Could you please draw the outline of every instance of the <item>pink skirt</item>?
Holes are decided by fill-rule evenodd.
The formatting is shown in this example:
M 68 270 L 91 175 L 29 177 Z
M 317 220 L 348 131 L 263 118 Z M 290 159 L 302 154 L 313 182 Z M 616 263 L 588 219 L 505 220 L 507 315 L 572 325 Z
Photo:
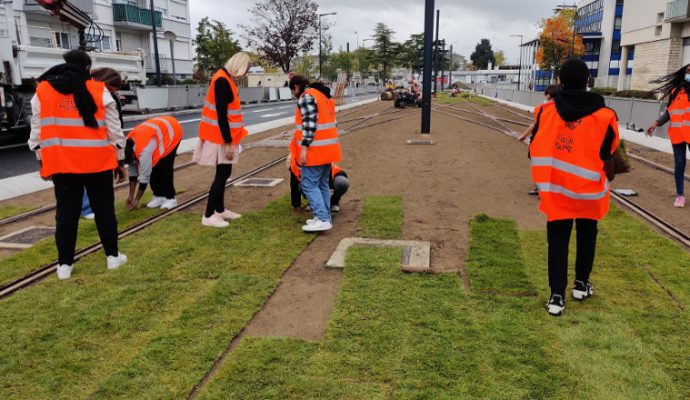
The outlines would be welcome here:
M 210 166 L 214 167 L 220 164 L 237 164 L 241 150 L 241 145 L 238 146 L 238 149 L 235 153 L 232 161 L 227 160 L 225 156 L 225 150 L 224 145 L 222 145 L 200 139 L 199 140 L 195 148 L 192 160 L 198 164 L 204 166 Z

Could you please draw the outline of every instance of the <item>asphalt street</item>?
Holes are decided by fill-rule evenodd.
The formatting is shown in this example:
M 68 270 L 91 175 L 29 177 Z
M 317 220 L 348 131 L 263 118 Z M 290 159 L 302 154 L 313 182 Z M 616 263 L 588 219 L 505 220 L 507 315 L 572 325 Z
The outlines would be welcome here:
M 34 155 L 26 145 L 26 137 L 0 137 L 0 179 L 12 177 L 38 171 L 39 167 Z M 284 118 L 294 115 L 296 105 L 294 101 L 248 105 L 243 107 L 244 123 L 248 126 Z M 201 110 L 195 113 L 185 113 L 176 117 L 184 129 L 184 139 L 197 137 Z M 369 94 L 355 97 L 346 98 L 347 103 L 362 101 L 378 96 Z M 125 122 L 125 133 L 126 133 L 142 121 Z

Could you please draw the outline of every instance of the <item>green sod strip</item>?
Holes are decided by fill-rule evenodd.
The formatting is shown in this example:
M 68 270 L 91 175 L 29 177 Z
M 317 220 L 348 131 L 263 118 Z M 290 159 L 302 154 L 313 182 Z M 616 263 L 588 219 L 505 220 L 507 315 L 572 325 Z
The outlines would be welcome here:
M 0 208 L 0 220 L 6 219 L 29 211 L 34 209 L 30 207 L 16 206 L 5 206 Z
M 53 236 L 39 242 L 32 247 L 0 261 L 0 283 L 5 283 L 17 278 L 43 265 L 53 262 L 57 259 L 57 251 Z M 116 204 L 116 212 L 118 223 L 118 230 L 123 230 L 160 212 L 158 209 L 149 209 L 144 206 L 137 210 L 131 212 L 126 210 L 124 202 Z M 99 240 L 95 222 L 91 220 L 80 219 L 80 224 L 76 248 L 79 249 L 90 245 Z M 147 190 L 140 204 L 144 205 L 151 199 L 151 192 Z M 104 268 L 106 263 L 104 254 L 101 249 L 99 253 Z M 126 248 L 122 252 L 127 254 Z M 54 216 L 55 211 L 51 211 Z
M 482 106 L 486 106 L 494 104 L 495 102 L 480 96 L 473 94 L 470 98 L 470 94 L 465 92 L 461 92 L 455 97 L 451 97 L 448 93 L 439 92 L 436 97 L 433 101 L 439 104 L 453 104 L 470 103 Z
M 71 280 L 62 282 L 52 278 L 1 301 L 0 318 L 4 324 L 0 336 L 0 398 L 48 398 L 52 399 L 97 398 L 155 399 L 183 398 L 204 375 L 231 340 L 258 310 L 279 281 L 282 274 L 314 236 L 303 234 L 299 229 L 300 219 L 290 213 L 288 200 L 284 197 L 258 213 L 245 215 L 225 229 L 214 229 L 201 226 L 197 215 L 179 213 L 121 242 L 131 261 L 116 271 L 106 271 L 101 255 L 89 256 L 77 264 Z
M 690 361 L 688 301 L 690 255 L 676 244 L 664 238 L 639 221 L 613 206 L 608 216 L 600 223 L 596 257 L 591 279 L 594 284 L 594 296 L 582 304 L 568 298 L 564 316 L 553 321 L 563 346 L 564 359 L 581 377 L 584 393 L 592 393 L 590 398 L 639 398 L 690 399 Z M 546 236 L 544 232 L 526 232 L 521 235 L 528 276 L 540 293 L 539 301 L 545 303 L 548 295 L 547 254 Z M 684 305 L 686 311 L 680 311 L 667 292 L 652 279 L 647 271 L 651 271 Z M 572 289 L 575 253 L 574 232 L 571 241 L 569 279 L 568 291 Z M 587 359 L 585 364 L 580 358 L 584 351 Z
M 544 308 L 547 296 L 545 262 L 545 236 L 543 232 L 521 234 L 522 247 L 518 248 L 496 238 L 516 238 L 515 223 L 483 217 L 472 223 L 470 258 L 476 264 L 470 272 L 473 282 L 505 282 L 505 268 L 514 268 L 517 274 L 525 275 L 539 290 L 539 298 L 511 295 L 511 291 L 465 293 L 457 276 L 402 274 L 398 271 L 399 251 L 395 249 L 354 248 L 349 252 L 340 295 L 323 341 L 317 344 L 294 340 L 248 338 L 244 340 L 227 360 L 201 397 L 205 399 L 345 399 L 376 398 L 417 399 L 421 398 L 498 399 L 534 398 L 623 399 L 688 399 L 688 373 L 687 314 L 675 311 L 667 295 L 631 269 L 604 273 L 599 287 L 640 286 L 630 297 L 642 296 L 646 299 L 625 304 L 626 299 L 600 292 L 585 303 L 567 302 L 566 314 L 559 318 L 549 317 Z M 609 248 L 614 231 L 646 227 L 616 210 L 602 225 L 598 261 L 622 256 Z M 645 257 L 658 257 L 657 248 L 647 247 Z M 665 243 L 675 256 L 676 245 Z M 651 231 L 645 240 L 655 240 Z M 488 262 L 492 267 L 483 268 L 482 262 Z
M 471 233 L 469 257 L 466 267 L 471 280 L 473 290 L 491 293 L 514 295 L 518 294 L 527 295 L 534 295 L 534 288 L 527 278 L 523 261 L 520 254 L 520 244 L 516 224 L 511 220 L 490 218 L 484 214 L 480 214 L 471 221 Z
M 403 207 L 401 197 L 385 196 L 372 196 L 365 198 L 362 213 L 357 226 L 357 233 L 360 237 L 384 239 L 399 239 L 402 231 L 403 217 Z

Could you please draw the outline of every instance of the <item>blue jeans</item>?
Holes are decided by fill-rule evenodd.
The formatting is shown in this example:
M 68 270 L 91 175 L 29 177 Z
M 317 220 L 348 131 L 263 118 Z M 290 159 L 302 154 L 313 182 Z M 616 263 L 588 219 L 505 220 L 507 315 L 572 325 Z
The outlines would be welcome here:
M 330 195 L 329 182 L 331 170 L 330 165 L 310 166 L 303 166 L 301 173 L 301 188 L 312 209 L 313 215 L 321 221 L 332 222 L 330 211 Z
M 674 154 L 674 174 L 676 186 L 677 195 L 684 195 L 684 186 L 686 163 L 686 146 L 690 148 L 690 144 L 684 142 L 672 145 Z
M 89 214 L 93 214 L 93 212 L 90 206 L 90 202 L 86 190 L 84 190 L 82 201 L 81 216 L 84 216 Z

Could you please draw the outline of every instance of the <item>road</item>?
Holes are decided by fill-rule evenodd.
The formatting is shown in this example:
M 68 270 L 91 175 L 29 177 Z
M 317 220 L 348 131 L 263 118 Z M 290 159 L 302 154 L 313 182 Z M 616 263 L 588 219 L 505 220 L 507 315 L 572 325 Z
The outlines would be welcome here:
M 0 138 L 0 179 L 8 178 L 38 171 L 39 167 L 34 155 L 25 144 L 25 138 Z M 295 101 L 245 106 L 243 113 L 245 125 L 249 126 L 285 118 L 295 114 Z M 183 127 L 185 139 L 197 137 L 200 114 L 200 109 L 198 114 L 188 114 L 177 117 Z M 347 103 L 361 101 L 377 97 L 378 96 L 369 94 L 346 99 Z M 124 123 L 126 132 L 143 121 Z

